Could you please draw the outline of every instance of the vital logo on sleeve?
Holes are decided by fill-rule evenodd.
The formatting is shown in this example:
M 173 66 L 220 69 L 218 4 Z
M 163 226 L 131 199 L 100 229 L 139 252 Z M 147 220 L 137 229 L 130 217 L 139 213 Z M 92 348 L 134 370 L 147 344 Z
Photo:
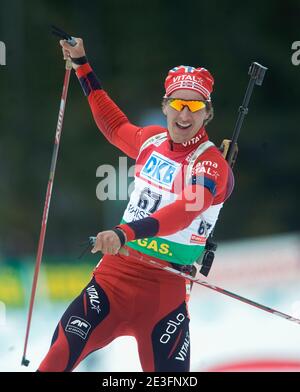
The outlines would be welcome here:
M 153 152 L 150 156 L 140 172 L 140 176 L 145 179 L 150 180 L 154 183 L 162 186 L 168 189 L 171 189 L 175 178 L 177 174 L 180 169 L 180 164 L 172 160 L 165 157 L 157 152 Z

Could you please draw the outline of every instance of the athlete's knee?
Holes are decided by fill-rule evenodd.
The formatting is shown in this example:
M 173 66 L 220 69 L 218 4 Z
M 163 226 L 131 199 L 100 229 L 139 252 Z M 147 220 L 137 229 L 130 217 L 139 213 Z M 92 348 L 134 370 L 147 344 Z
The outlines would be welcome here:
M 69 346 L 66 337 L 62 328 L 61 323 L 59 323 L 54 334 L 52 341 L 51 346 L 46 356 L 41 363 L 38 370 L 42 372 L 60 372 L 67 371 L 69 359 Z

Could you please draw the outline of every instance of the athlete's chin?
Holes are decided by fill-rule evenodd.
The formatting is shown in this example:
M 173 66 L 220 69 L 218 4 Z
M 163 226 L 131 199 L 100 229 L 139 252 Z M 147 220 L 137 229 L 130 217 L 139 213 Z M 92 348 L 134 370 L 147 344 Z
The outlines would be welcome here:
M 172 139 L 174 143 L 184 143 L 188 141 L 193 137 L 194 133 L 194 131 L 189 130 L 185 130 L 179 129 L 181 130 L 173 129 L 170 132 L 171 139 Z

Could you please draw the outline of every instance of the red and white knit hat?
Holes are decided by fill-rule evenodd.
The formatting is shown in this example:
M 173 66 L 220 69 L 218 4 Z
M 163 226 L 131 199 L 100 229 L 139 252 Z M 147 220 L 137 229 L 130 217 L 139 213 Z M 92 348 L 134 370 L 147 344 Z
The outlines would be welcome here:
M 213 90 L 214 79 L 208 70 L 202 67 L 200 68 L 195 68 L 191 66 L 180 65 L 170 70 L 167 77 L 165 81 L 165 88 L 167 97 L 171 95 L 175 91 L 181 89 L 187 89 L 196 91 L 203 95 L 205 99 L 210 100 L 210 95 Z

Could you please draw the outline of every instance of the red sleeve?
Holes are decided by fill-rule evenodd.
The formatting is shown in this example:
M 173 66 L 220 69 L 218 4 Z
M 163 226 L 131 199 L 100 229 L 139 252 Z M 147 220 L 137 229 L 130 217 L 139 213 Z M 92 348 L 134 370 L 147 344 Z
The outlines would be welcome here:
M 208 208 L 213 203 L 213 196 L 208 189 L 200 185 L 188 185 L 185 189 L 177 198 L 174 202 L 162 208 L 153 214 L 146 218 L 126 224 L 123 224 L 116 226 L 125 232 L 128 241 L 155 236 L 164 236 L 173 234 L 189 226 L 195 218 Z
M 113 144 L 126 154 L 132 158 L 136 158 L 139 152 L 141 146 L 145 140 L 158 133 L 166 131 L 165 129 L 159 126 L 148 126 L 143 128 L 133 125 L 119 108 L 102 88 L 89 64 L 84 64 L 77 69 L 76 73 L 79 80 L 85 93 L 88 97 L 88 101 L 95 121 L 99 129 L 111 144 Z

